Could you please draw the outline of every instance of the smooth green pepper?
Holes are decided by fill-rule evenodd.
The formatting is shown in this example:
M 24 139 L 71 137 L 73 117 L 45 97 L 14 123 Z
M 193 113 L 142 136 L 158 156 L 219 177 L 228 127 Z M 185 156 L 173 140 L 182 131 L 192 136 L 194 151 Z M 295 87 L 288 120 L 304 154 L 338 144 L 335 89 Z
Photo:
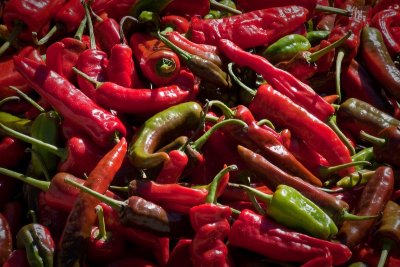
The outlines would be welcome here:
M 29 264 L 33 267 L 53 267 L 54 249 L 54 242 L 52 238 L 49 230 L 44 226 L 40 224 L 36 223 L 32 223 L 24 226 L 19 231 L 16 236 L 17 240 L 17 244 L 18 248 L 25 249 L 26 251 Z
M 283 37 L 274 43 L 270 45 L 262 52 L 262 56 L 269 60 L 274 64 L 283 61 L 289 60 L 293 57 L 299 52 L 308 50 L 312 47 L 308 39 L 302 35 L 296 34 L 291 34 Z
M 168 154 L 165 152 L 154 152 L 159 148 L 186 132 L 196 130 L 200 125 L 202 121 L 202 108 L 197 102 L 188 102 L 176 105 L 175 105 L 156 114 L 147 120 L 139 130 L 133 137 L 128 151 L 128 155 L 131 162 L 136 168 L 143 169 L 149 169 L 157 166 L 169 158 Z
M 19 132 L 27 134 L 30 134 L 31 130 L 32 121 L 27 119 L 20 118 L 9 113 L 4 112 L 0 111 L 0 123 L 5 125 L 10 128 Z

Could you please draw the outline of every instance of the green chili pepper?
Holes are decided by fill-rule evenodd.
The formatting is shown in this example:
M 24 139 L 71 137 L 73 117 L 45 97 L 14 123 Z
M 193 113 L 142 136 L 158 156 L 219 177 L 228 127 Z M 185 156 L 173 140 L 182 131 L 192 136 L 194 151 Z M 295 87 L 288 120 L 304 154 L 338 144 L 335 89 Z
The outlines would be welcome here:
M 261 200 L 267 203 L 268 207 L 266 213 L 278 222 L 287 227 L 293 229 L 303 232 L 315 237 L 323 239 L 329 239 L 338 232 L 338 228 L 330 217 L 318 206 L 295 189 L 289 186 L 281 184 L 277 188 L 273 195 L 268 195 L 248 186 L 240 185 L 235 185 L 246 190 L 248 194 L 252 194 Z
M 19 132 L 27 134 L 30 134 L 32 121 L 27 119 L 20 118 L 11 114 L 4 112 L 0 111 L 0 123 L 5 125 L 10 128 Z
M 299 52 L 302 51 L 306 51 L 310 49 L 311 45 L 308 39 L 302 35 L 296 34 L 291 34 L 283 37 L 274 43 L 270 45 L 262 52 L 262 56 L 266 58 L 274 64 L 283 61 L 289 60 Z
M 36 223 L 32 223 L 24 226 L 19 231 L 16 236 L 17 240 L 17 246 L 22 249 L 23 248 L 26 250 L 28 261 L 31 267 L 53 267 L 54 249 L 54 242 L 52 238 L 49 230 L 44 226 L 40 224 Z
M 351 188 L 360 185 L 366 184 L 370 178 L 374 175 L 375 171 L 373 170 L 363 170 L 356 173 L 354 173 L 348 176 L 345 176 L 335 183 L 338 187 L 347 188 Z
M 313 31 L 307 32 L 307 33 L 306 37 L 311 44 L 312 46 L 317 45 L 323 40 L 327 39 L 330 33 L 330 31 L 326 31 L 320 30 L 322 31 Z
M 219 18 L 231 16 L 235 14 L 239 14 L 236 12 L 231 14 L 232 10 L 230 9 L 236 10 L 236 4 L 231 0 L 223 0 L 221 1 L 214 1 L 210 3 L 212 8 L 209 13 L 203 18 L 210 19 L 217 19 Z
M 143 169 L 153 168 L 168 159 L 168 154 L 164 152 L 154 152 L 160 147 L 168 143 L 185 132 L 197 129 L 202 121 L 202 108 L 197 102 L 187 102 L 173 106 L 158 113 L 148 119 L 134 136 L 130 145 L 128 153 L 131 162 L 136 168 Z

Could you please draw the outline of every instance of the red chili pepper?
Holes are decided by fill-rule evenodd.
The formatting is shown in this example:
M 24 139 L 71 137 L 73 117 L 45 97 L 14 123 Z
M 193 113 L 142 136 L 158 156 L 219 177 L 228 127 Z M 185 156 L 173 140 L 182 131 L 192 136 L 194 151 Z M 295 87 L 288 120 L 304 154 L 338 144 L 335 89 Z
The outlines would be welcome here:
M 380 251 L 370 246 L 370 244 L 363 244 L 353 249 L 353 261 L 355 262 L 359 261 L 369 265 L 367 266 L 378 266 L 380 255 Z M 396 267 L 400 265 L 400 259 L 398 255 L 390 255 L 385 263 L 385 267 Z
M 96 40 L 98 44 L 102 51 L 106 52 L 108 56 L 109 55 L 111 54 L 111 50 L 114 46 L 115 45 L 120 43 L 121 41 L 120 30 L 120 25 L 115 19 L 107 17 L 99 17 L 100 22 L 99 20 L 98 22 L 94 24 L 94 33 L 96 37 Z
M 0 63 L 0 71 L 2 74 L 0 78 L 0 99 L 7 98 L 5 97 L 13 96 L 17 94 L 15 90 L 10 89 L 9 86 L 14 86 L 26 94 L 30 93 L 32 89 L 28 85 L 26 81 L 18 72 L 15 68 L 14 63 L 12 57 L 3 57 Z M 25 57 L 41 63 L 44 63 L 38 50 L 31 46 L 26 46 L 17 53 L 18 56 Z
M 156 180 L 157 183 L 166 184 L 170 184 L 177 183 L 186 166 L 188 162 L 188 158 L 186 154 L 182 151 L 178 150 L 173 150 L 168 153 L 169 159 L 165 161 L 164 162 L 162 168 L 157 177 Z
M 175 31 L 181 34 L 188 32 L 190 25 L 189 21 L 185 18 L 181 16 L 173 15 L 165 15 L 164 17 L 163 15 L 160 21 L 160 25 L 161 29 L 170 28 L 172 28 L 174 32 Z
M 30 265 L 27 259 L 27 257 L 26 253 L 24 249 L 17 249 L 12 252 L 7 260 L 3 265 L 3 267 L 13 267 L 17 266 L 20 267 L 30 267 Z
M 263 9 L 278 7 L 284 6 L 295 5 L 301 6 L 305 8 L 309 11 L 310 15 L 314 10 L 316 6 L 319 1 L 315 0 L 302 0 L 290 1 L 292 0 L 287 1 L 273 0 L 237 0 L 237 5 L 239 9 L 244 11 L 246 12 Z
M 84 131 L 101 147 L 109 147 L 112 139 L 116 132 L 124 136 L 127 133 L 125 127 L 120 120 L 109 112 L 99 107 L 78 89 L 60 75 L 50 70 L 45 66 L 28 59 L 19 57 L 14 57 L 14 63 L 18 71 L 28 80 L 29 84 L 51 104 L 63 117 L 72 121 L 75 125 L 80 127 Z
M 60 249 L 58 257 L 58 262 L 60 266 L 73 266 L 73 265 L 83 251 L 82 249 L 86 240 L 89 238 L 91 228 L 97 218 L 94 212 L 94 207 L 100 203 L 100 201 L 93 197 L 83 192 L 81 192 L 75 202 L 74 207 L 71 211 L 60 242 Z M 84 185 L 102 194 L 104 194 L 122 163 L 127 151 L 127 144 L 125 138 L 122 138 L 117 145 L 104 156 L 90 174 Z
M 371 13 L 372 18 L 377 13 L 383 10 L 388 9 L 400 10 L 400 5 L 398 1 L 396 0 L 380 0 L 382 1 L 377 1 L 377 2 L 373 7 Z
M 163 14 L 170 14 L 177 15 L 189 18 L 191 17 L 198 16 L 202 17 L 209 13 L 210 9 L 210 1 L 208 0 L 201 0 L 189 2 L 184 0 L 174 0 L 176 1 L 171 1 L 171 3 L 167 5 L 163 11 Z
M 249 67 L 263 76 L 263 78 L 277 90 L 291 99 L 291 100 L 304 108 L 322 121 L 326 121 L 334 112 L 334 108 L 321 97 L 310 87 L 297 79 L 289 73 L 275 67 L 266 59 L 260 56 L 249 53 L 243 50 L 232 42 L 228 40 L 221 40 L 218 47 L 226 56 L 237 64 L 244 67 Z
M 127 15 L 129 9 L 135 4 L 137 0 L 110 0 L 109 3 L 104 11 L 108 14 L 109 17 L 115 19 L 116 21 L 120 21 L 123 17 Z
M 192 262 L 189 256 L 188 258 L 188 255 L 190 255 L 190 249 L 192 241 L 191 239 L 180 239 L 172 250 L 166 266 L 169 267 L 178 267 L 182 266 L 191 267 L 193 266 Z
M 197 17 L 193 17 L 191 23 L 191 27 L 189 31 L 191 40 L 196 43 L 204 43 L 214 45 L 218 45 L 219 39 L 228 39 L 243 49 L 270 44 L 281 37 L 294 31 L 305 22 L 309 13 L 304 7 L 291 5 L 293 6 L 280 7 L 253 11 L 238 15 L 217 19 L 202 19 Z
M 13 245 L 13 240 L 12 235 L 9 224 L 5 217 L 4 217 L 2 213 L 0 213 L 0 233 L 1 231 L 0 240 L 0 265 L 3 265 L 7 260 L 12 251 Z
M 244 248 L 263 255 L 272 259 L 289 262 L 306 262 L 317 257 L 325 257 L 325 248 L 327 248 L 331 254 L 334 265 L 342 264 L 348 261 L 351 256 L 351 252 L 346 246 L 336 243 L 311 237 L 307 235 L 289 230 L 266 217 L 256 214 L 249 210 L 243 210 L 240 214 L 237 220 L 233 224 L 229 236 L 229 243 L 233 246 Z
M 15 167 L 26 159 L 27 153 L 25 153 L 26 146 L 23 143 L 16 139 L 6 136 L 1 138 L 0 143 L 0 167 L 7 168 L 13 168 Z
M 180 60 L 176 53 L 174 52 L 163 43 L 157 39 L 147 34 L 141 33 L 133 33 L 130 38 L 130 43 L 135 59 L 140 63 L 140 68 L 144 75 L 149 81 L 157 86 L 167 85 L 174 81 L 178 77 L 180 69 Z

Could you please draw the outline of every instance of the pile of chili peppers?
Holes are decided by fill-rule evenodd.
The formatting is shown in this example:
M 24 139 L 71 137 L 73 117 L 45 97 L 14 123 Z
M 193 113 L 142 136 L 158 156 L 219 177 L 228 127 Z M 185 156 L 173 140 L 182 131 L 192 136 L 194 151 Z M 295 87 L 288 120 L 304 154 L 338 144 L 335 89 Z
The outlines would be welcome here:
M 300 266 L 306 267 L 337 266 L 400 266 L 400 2 L 396 0 L 245 0 L 9 0 L 0 4 L 0 266 L 8 267 L 41 266 L 45 267 L 94 266 L 120 267 L 127 266 Z

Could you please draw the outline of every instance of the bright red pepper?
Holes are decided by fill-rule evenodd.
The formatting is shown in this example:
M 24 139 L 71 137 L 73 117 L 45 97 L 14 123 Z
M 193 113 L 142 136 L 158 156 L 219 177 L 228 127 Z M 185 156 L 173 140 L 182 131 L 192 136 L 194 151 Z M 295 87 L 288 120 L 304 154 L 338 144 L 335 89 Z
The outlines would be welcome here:
M 96 37 L 96 41 L 101 49 L 103 51 L 109 55 L 111 54 L 111 50 L 114 46 L 115 45 L 120 43 L 121 41 L 120 30 L 120 25 L 115 19 L 102 16 L 104 17 L 98 18 L 101 20 L 94 24 L 94 34 Z
M 186 154 L 182 151 L 178 150 L 173 150 L 168 153 L 169 159 L 165 161 L 164 160 L 163 166 L 156 179 L 156 182 L 163 184 L 168 184 L 177 183 L 186 166 L 188 162 L 188 158 Z
M 165 15 L 164 17 L 163 15 L 160 21 L 160 25 L 161 29 L 170 28 L 171 28 L 175 31 L 181 34 L 188 32 L 190 25 L 189 21 L 185 18 L 181 16 L 173 15 Z

